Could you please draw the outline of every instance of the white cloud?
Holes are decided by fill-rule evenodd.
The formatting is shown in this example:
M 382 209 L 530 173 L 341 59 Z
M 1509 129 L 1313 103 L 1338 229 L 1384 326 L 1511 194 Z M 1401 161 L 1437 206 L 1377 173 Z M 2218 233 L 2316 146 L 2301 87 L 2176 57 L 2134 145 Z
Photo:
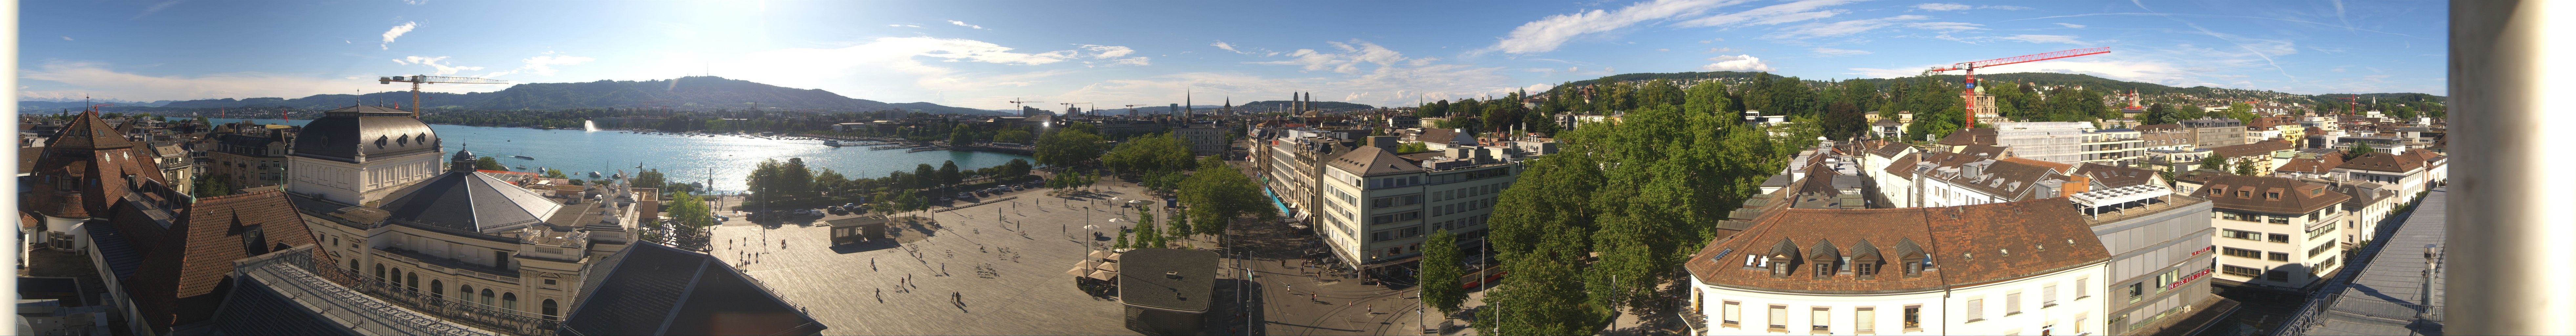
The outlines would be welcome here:
M 62 39 L 68 41 L 74 41 L 74 39 L 67 36 L 61 36 Z
M 1821 55 L 1832 56 L 1843 56 L 1860 55 L 1873 54 L 1869 51 L 1859 50 L 1853 50 L 1830 48 L 1818 47 L 1811 50 Z
M 1704 71 L 1773 71 L 1774 69 L 1765 62 L 1756 57 L 1745 55 L 1735 55 L 1731 56 L 1720 56 L 1707 59 L 1716 62 L 1700 67 Z
M 1850 0 L 1802 0 L 1782 4 L 1767 6 L 1739 12 L 1716 15 L 1684 21 L 1673 25 L 1679 27 L 1701 27 L 1743 25 L 1770 25 L 1820 19 L 1840 14 L 1843 11 L 1821 9 L 1825 7 L 1854 2 Z
M 418 56 L 407 56 L 400 59 L 393 59 L 392 61 L 398 64 L 409 65 L 420 65 L 432 67 L 435 71 L 430 75 L 449 75 L 458 73 L 462 71 L 479 71 L 484 67 L 468 66 L 457 66 L 450 64 L 446 64 L 447 56 L 430 57 Z
M 901 27 L 914 28 L 918 28 L 921 26 L 909 24 L 889 24 L 886 26 L 893 27 Z
M 1520 54 L 1552 51 L 1580 36 L 1608 32 L 1644 22 L 1698 14 L 1708 9 L 1741 1 L 1710 1 L 1659 0 L 1651 2 L 1639 3 L 1614 10 L 1595 10 L 1577 13 L 1553 15 L 1520 25 L 1491 46 L 1483 50 Z
M 952 24 L 957 26 L 968 27 L 974 29 L 986 29 L 978 25 L 974 25 L 959 21 L 954 20 L 950 20 L 946 22 L 948 22 Z
M 1763 37 L 1771 39 L 1798 39 L 1841 36 L 1859 33 L 1895 25 L 1909 21 L 1925 20 L 1930 17 L 1919 15 L 1900 15 L 1892 17 L 1843 21 L 1828 23 L 1810 23 L 1790 27 Z
M 1997 38 L 2001 40 L 2026 42 L 2031 43 L 2063 43 L 2084 46 L 2092 45 L 2092 43 L 2086 41 L 2078 40 L 2076 36 L 2068 35 L 2049 35 L 2023 34 Z
M 1668 52 L 1671 50 L 1668 48 L 1659 48 L 1655 50 L 1659 52 Z
M 1306 71 L 1326 70 L 1346 74 L 1356 74 L 1361 71 L 1358 66 L 1362 64 L 1376 64 L 1380 70 L 1407 59 L 1402 54 L 1373 43 L 1354 39 L 1347 43 L 1341 42 L 1327 42 L 1341 52 L 1321 52 L 1311 49 L 1300 49 L 1286 55 L 1293 59 L 1278 61 L 1250 62 L 1254 64 L 1285 65 L 1297 65 Z
M 104 99 L 120 99 L 146 101 L 168 99 L 178 100 L 187 99 L 266 97 L 298 98 L 320 93 L 347 92 L 352 89 L 381 89 L 373 82 L 311 76 L 287 75 L 249 72 L 214 74 L 198 76 L 151 76 L 111 70 L 107 64 L 91 62 L 48 62 L 32 69 L 21 70 L 21 78 L 62 83 L 67 87 L 55 89 L 31 89 L 21 86 L 21 97 L 77 97 L 86 95 Z
M 2067 28 L 2083 28 L 2087 27 L 2086 25 L 2067 23 L 2054 23 Z
M 1984 30 L 1981 24 L 1966 23 L 1960 22 L 1924 22 L 1920 23 L 1908 23 L 1905 27 L 1944 32 L 1952 32 L 1970 30 Z
M 1088 56 L 1094 58 L 1112 58 L 1124 56 L 1134 53 L 1134 49 L 1123 46 L 1081 45 L 1082 49 L 1090 50 L 1095 53 Z
M 413 30 L 418 26 L 416 22 L 406 22 L 403 24 L 394 26 L 382 34 L 382 42 L 379 49 L 385 50 L 389 50 L 389 45 L 399 37 Z
M 1134 57 L 1132 58 L 1125 58 L 1116 60 L 1111 64 L 1112 66 L 1119 65 L 1128 65 L 1141 66 L 1150 65 L 1150 57 Z
M 178 0 L 171 0 L 158 3 L 147 7 L 131 18 L 129 20 L 141 18 L 163 10 L 181 2 Z
M 1914 6 L 1914 8 L 1933 11 L 1964 11 L 1974 8 L 1974 6 L 1951 3 L 1925 3 Z
M 528 58 L 523 60 L 524 65 L 519 68 L 495 74 L 485 75 L 485 77 L 490 77 L 521 72 L 531 73 L 544 76 L 552 76 L 558 71 L 552 67 L 563 65 L 576 65 L 595 60 L 589 57 L 562 55 L 551 51 L 539 56 Z
M 1222 41 L 1217 41 L 1209 45 L 1231 52 L 1239 54 L 1249 54 L 1249 52 L 1242 51 L 1237 49 L 1230 44 Z
M 1987 6 L 1980 6 L 1976 8 L 1983 9 L 2015 10 L 2029 10 L 2034 8 L 2030 7 L 2003 5 L 1989 5 Z

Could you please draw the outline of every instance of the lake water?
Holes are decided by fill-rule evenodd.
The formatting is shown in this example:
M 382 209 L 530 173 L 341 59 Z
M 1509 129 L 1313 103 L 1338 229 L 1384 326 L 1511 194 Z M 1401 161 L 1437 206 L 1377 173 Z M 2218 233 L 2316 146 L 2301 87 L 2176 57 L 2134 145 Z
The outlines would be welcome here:
M 904 149 L 873 150 L 862 147 L 830 147 L 817 140 L 779 140 L 732 136 L 692 136 L 624 133 L 620 131 L 546 130 L 526 128 L 489 127 L 431 124 L 446 151 L 469 150 L 478 155 L 493 157 L 517 171 L 535 171 L 541 167 L 562 170 L 568 175 L 585 176 L 594 170 L 604 175 L 623 169 L 631 174 L 639 166 L 659 170 L 672 182 L 705 182 L 713 178 L 713 188 L 726 193 L 745 190 L 745 178 L 761 160 L 800 158 L 818 174 L 826 167 L 851 178 L 882 177 L 893 171 L 911 171 L 919 164 L 939 165 L 953 159 L 962 170 L 1004 165 L 1013 159 L 1031 159 L 1023 155 L 961 151 L 934 151 L 908 152 Z M 254 123 L 303 125 L 310 120 L 251 119 Z M 242 119 L 211 119 L 217 123 L 235 122 Z M 534 160 L 512 158 L 513 154 L 529 156 Z

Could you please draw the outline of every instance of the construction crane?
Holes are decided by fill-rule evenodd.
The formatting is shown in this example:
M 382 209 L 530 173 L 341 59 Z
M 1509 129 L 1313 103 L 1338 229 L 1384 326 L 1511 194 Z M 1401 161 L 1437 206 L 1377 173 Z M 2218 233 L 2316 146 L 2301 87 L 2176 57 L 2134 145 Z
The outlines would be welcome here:
M 1134 107 L 1147 106 L 1149 105 L 1135 104 L 1128 104 L 1124 105 L 1128 110 L 1128 115 L 1135 115 Z
M 1015 98 L 1010 102 L 1015 104 L 1015 112 L 1025 113 L 1025 107 L 1021 104 L 1034 103 L 1044 103 L 1041 101 L 1028 101 L 1020 100 L 1020 98 Z
M 380 84 L 389 84 L 393 82 L 402 82 L 411 83 L 411 89 L 413 97 L 412 112 L 412 117 L 418 118 L 420 105 L 420 84 L 429 83 L 485 84 L 508 84 L 508 81 L 478 78 L 415 75 L 411 76 L 385 76 L 379 78 Z
M 1965 70 L 1965 75 L 1963 97 L 1966 102 L 1963 124 L 1963 129 L 1973 128 L 1976 111 L 1976 101 L 1975 97 L 1977 82 L 1974 76 L 1975 69 L 1979 68 L 2066 58 L 2109 53 L 2108 47 L 2095 47 L 2060 51 L 1970 62 L 1957 63 L 1944 67 L 1933 67 L 1927 72 L 1944 72 L 1954 70 Z

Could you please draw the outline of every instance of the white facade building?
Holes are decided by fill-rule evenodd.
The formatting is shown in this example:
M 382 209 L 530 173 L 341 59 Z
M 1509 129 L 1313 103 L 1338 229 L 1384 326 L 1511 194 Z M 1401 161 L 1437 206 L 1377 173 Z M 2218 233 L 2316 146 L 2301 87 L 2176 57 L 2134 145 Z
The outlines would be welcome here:
M 2212 177 L 2192 194 L 2214 201 L 2212 224 L 2218 231 L 2213 243 L 2218 251 L 2218 279 L 2232 282 L 2288 288 L 2302 288 L 2330 276 L 2340 268 L 2344 225 L 2352 214 L 2339 206 L 2353 196 L 2329 190 L 2328 186 L 2280 177 L 2219 175 Z
M 2075 335 L 2104 332 L 2107 295 L 2100 290 L 2110 256 L 2078 214 L 2060 199 L 1940 208 L 1862 209 L 1851 210 L 1777 209 L 1762 211 L 1742 233 L 1713 242 L 1685 264 L 1692 274 L 1691 307 L 1704 317 L 1702 335 L 1832 334 L 2013 335 Z M 2019 234 L 1993 235 L 1985 233 L 2009 230 Z

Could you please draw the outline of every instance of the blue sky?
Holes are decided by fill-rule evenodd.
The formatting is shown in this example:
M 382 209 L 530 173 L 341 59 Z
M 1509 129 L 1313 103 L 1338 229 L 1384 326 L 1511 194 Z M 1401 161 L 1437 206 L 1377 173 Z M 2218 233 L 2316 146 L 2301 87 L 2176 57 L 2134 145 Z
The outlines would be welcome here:
M 1402 2 L 1114 1 L 785 2 L 781 1 L 531 2 L 431 1 L 122 1 L 104 2 L 34 1 L 21 4 L 21 98 L 29 99 L 96 97 L 124 100 L 284 97 L 397 89 L 373 82 L 375 76 L 417 74 L 481 77 L 524 83 L 659 79 L 704 74 L 833 92 L 861 99 L 1007 109 L 1012 98 L 1111 105 L 1180 103 L 1183 90 L 1196 91 L 1199 104 L 1287 99 L 1290 92 L 1313 92 L 1318 99 L 1385 105 L 1486 95 L 1620 73 L 1722 70 L 1763 71 L 1808 78 L 1911 76 L 1930 66 L 2086 47 L 2111 47 L 2109 54 L 1983 69 L 1981 73 L 2036 71 L 2077 73 L 2178 86 L 2202 85 L 2299 93 L 2419 92 L 2445 94 L 2446 4 L 2408 1 L 2033 1 L 2029 2 L 1895 1 Z M 497 91 L 500 86 L 432 84 L 432 91 Z

